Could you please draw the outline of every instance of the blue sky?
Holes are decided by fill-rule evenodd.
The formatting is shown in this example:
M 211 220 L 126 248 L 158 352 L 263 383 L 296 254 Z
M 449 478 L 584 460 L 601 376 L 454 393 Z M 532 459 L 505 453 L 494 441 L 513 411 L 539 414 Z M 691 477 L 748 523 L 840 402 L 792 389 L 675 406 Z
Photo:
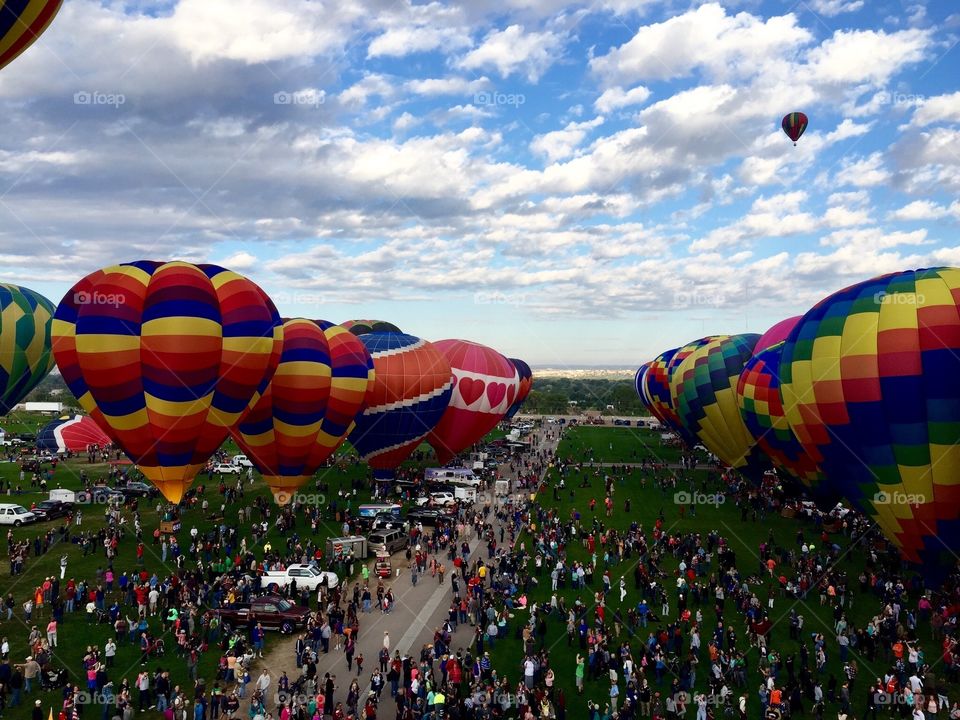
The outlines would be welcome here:
M 271 294 L 283 314 L 331 319 L 381 317 L 425 338 L 468 337 L 539 365 L 637 365 L 662 350 L 708 333 L 762 331 L 781 318 L 802 312 L 830 291 L 883 272 L 960 262 L 960 5 L 949 1 L 839 0 L 708 2 L 511 0 L 434 3 L 379 0 L 199 0 L 120 2 L 67 1 L 52 26 L 35 46 L 0 73 L 0 255 L 4 280 L 33 287 L 57 301 L 80 276 L 103 265 L 144 258 L 216 262 L 251 276 Z M 795 148 L 779 129 L 781 116 L 796 109 L 811 117 L 808 131 Z

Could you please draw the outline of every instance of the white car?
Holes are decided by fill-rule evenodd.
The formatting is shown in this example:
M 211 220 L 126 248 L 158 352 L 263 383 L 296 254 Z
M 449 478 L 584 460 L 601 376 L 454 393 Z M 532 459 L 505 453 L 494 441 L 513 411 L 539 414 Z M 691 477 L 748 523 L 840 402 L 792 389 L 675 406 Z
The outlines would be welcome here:
M 14 504 L 5 503 L 0 505 L 0 524 L 7 525 L 12 525 L 16 527 L 36 521 L 36 516 L 31 512 L 22 506 Z
M 232 464 L 244 468 L 249 468 L 254 467 L 252 463 L 246 455 L 239 454 L 232 457 Z
M 420 497 L 414 503 L 419 507 L 425 506 L 432 501 L 433 505 L 447 505 L 454 504 L 456 500 L 453 493 L 443 491 L 439 492 L 433 492 L 428 496 Z
M 213 472 L 219 474 L 240 474 L 242 470 L 241 466 L 227 463 L 218 463 L 213 468 Z
M 296 580 L 298 590 L 305 587 L 311 592 L 316 591 L 319 586 L 324 585 L 331 590 L 339 586 L 339 578 L 336 573 L 329 571 L 321 571 L 316 566 L 301 564 L 292 564 L 284 570 L 264 572 L 261 581 L 262 587 L 269 588 L 273 587 L 284 588 L 290 585 L 291 581 Z

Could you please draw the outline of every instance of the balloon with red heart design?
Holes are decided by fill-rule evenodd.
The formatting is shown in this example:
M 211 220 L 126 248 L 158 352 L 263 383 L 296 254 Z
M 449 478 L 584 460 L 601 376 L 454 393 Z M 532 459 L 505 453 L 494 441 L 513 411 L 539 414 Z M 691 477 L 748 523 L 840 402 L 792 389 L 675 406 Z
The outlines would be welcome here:
M 496 426 L 509 410 L 518 395 L 520 380 L 516 367 L 509 359 L 489 347 L 465 340 L 448 339 L 432 343 L 450 362 L 455 382 L 453 395 L 442 417 L 427 439 L 436 452 L 439 461 L 444 464 L 481 439 Z

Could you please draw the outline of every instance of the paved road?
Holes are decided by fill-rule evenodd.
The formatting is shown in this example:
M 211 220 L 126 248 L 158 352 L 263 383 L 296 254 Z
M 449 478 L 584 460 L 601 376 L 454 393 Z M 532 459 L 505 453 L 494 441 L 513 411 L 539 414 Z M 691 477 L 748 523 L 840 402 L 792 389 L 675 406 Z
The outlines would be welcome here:
M 368 694 L 370 675 L 378 663 L 378 655 L 383 643 L 384 632 L 389 632 L 391 655 L 395 649 L 417 658 L 424 644 L 432 644 L 434 634 L 446 617 L 452 597 L 449 573 L 442 584 L 428 574 L 419 576 L 417 586 L 412 585 L 405 557 L 401 553 L 394 556 L 394 568 L 400 568 L 400 574 L 394 578 L 392 585 L 395 597 L 394 609 L 386 615 L 375 609 L 371 614 L 360 614 L 360 628 L 355 655 L 364 655 L 364 670 L 360 678 L 361 704 Z M 254 685 L 263 667 L 268 667 L 272 677 L 269 710 L 273 710 L 277 678 L 285 670 L 292 683 L 301 675 L 295 664 L 295 637 L 285 638 L 270 635 L 268 655 L 257 663 L 251 672 Z M 344 654 L 331 644 L 330 654 L 321 654 L 317 667 L 317 676 L 322 679 L 327 671 L 336 677 L 335 701 L 345 701 L 347 692 L 356 670 L 348 672 Z M 555 424 L 534 431 L 537 441 L 529 456 L 539 450 L 546 450 L 550 458 L 554 455 L 560 430 Z M 459 625 L 451 641 L 452 652 L 467 648 L 473 643 L 473 626 Z M 478 552 L 487 553 L 470 527 L 467 532 L 473 562 Z M 500 466 L 501 477 L 511 480 L 511 492 L 516 475 L 506 463 Z M 250 692 L 240 711 L 247 713 Z M 386 705 L 392 710 L 392 701 L 384 694 Z M 344 588 L 352 593 L 353 581 Z M 499 526 L 491 514 L 496 530 Z M 373 561 L 370 560 L 371 578 Z

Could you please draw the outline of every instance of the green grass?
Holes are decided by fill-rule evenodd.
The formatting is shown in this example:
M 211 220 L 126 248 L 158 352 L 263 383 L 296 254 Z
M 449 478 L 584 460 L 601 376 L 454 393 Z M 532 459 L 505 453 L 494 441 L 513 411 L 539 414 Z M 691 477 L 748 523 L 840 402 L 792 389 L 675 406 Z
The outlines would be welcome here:
M 634 427 L 614 426 L 581 426 L 565 432 L 558 447 L 557 456 L 561 459 L 570 459 L 579 462 L 616 463 L 640 463 L 644 461 L 664 462 L 670 464 L 677 463 L 682 452 L 678 446 L 661 444 L 661 432 Z
M 743 577 L 755 574 L 764 579 L 750 587 L 765 606 L 770 579 L 760 572 L 757 556 L 759 545 L 772 535 L 779 545 L 795 549 L 797 531 L 802 531 L 806 539 L 820 545 L 819 533 L 812 524 L 768 514 L 763 520 L 742 519 L 740 510 L 731 499 L 719 506 L 699 506 L 695 517 L 674 503 L 673 490 L 665 492 L 652 481 L 651 474 L 633 470 L 621 481 L 615 482 L 613 518 L 606 518 L 603 509 L 604 488 L 602 477 L 609 469 L 580 473 L 570 472 L 558 502 L 550 488 L 537 496 L 537 506 L 556 511 L 565 522 L 576 509 L 582 514 L 582 526 L 589 528 L 594 518 L 608 527 L 624 530 L 636 521 L 649 533 L 661 512 L 669 532 L 706 534 L 715 529 L 730 542 Z M 591 453 L 607 462 L 633 462 L 646 451 L 637 447 L 640 440 L 651 441 L 641 430 L 622 428 L 583 427 L 567 431 L 561 443 L 559 456 L 588 462 Z M 587 680 L 583 697 L 574 693 L 575 658 L 580 646 L 575 637 L 572 649 L 567 646 L 565 620 L 549 619 L 546 643 L 558 684 L 568 690 L 568 717 L 587 717 L 586 701 L 591 698 L 604 706 L 610 686 L 606 677 L 593 682 Z M 810 633 L 821 632 L 827 639 L 828 667 L 822 683 L 825 693 L 830 672 L 843 682 L 831 606 L 821 607 L 816 592 L 795 607 L 805 620 L 802 637 L 812 651 Z M 797 651 L 800 645 L 789 638 L 789 611 L 795 602 L 777 595 L 770 617 L 775 623 L 769 647 L 780 651 L 782 659 Z M 515 639 L 512 626 L 507 640 L 497 642 L 493 654 L 495 668 L 514 683 L 522 679 L 522 641 Z M 633 557 L 612 568 L 613 590 L 607 600 L 608 618 L 619 604 L 619 577 L 625 575 L 628 593 L 622 606 L 624 619 L 628 608 L 635 606 L 641 597 L 633 587 Z M 881 676 L 887 665 L 881 660 L 871 663 L 851 650 L 850 657 L 856 659 L 861 670 L 853 697 L 855 711 L 862 713 L 866 687 L 873 677 Z M 757 671 L 758 651 L 752 647 L 747 654 L 747 686 L 742 689 L 733 688 L 737 696 L 745 692 L 750 703 L 749 717 L 761 716 L 756 691 L 761 679 Z M 846 552 L 849 539 L 836 534 L 830 539 L 845 549 L 840 566 L 846 571 L 855 595 L 859 592 L 858 576 L 865 560 L 860 548 Z M 697 689 L 705 689 L 709 666 L 705 651 L 716 622 L 711 601 L 700 606 L 704 615 L 701 662 L 697 669 Z M 682 475 L 678 488 L 713 493 L 722 492 L 718 474 L 699 471 Z M 599 549 L 597 570 L 591 591 L 561 590 L 569 609 L 578 596 L 590 610 L 588 623 L 592 626 L 593 591 L 602 588 L 603 551 Z M 852 624 L 861 627 L 880 609 L 874 597 L 857 597 L 846 615 Z M 747 633 L 743 616 L 737 613 L 728 597 L 723 622 L 734 626 L 738 634 L 738 648 L 745 649 Z M 660 565 L 670 575 L 662 581 L 671 597 L 671 620 L 676 614 L 676 590 L 672 581 L 679 562 L 667 554 Z M 549 605 L 551 581 L 546 569 L 529 596 L 530 601 Z M 939 657 L 939 647 L 930 640 L 929 627 L 920 630 L 920 639 L 932 663 Z M 568 562 L 589 560 L 587 550 L 578 543 L 568 548 Z M 654 623 L 630 642 L 639 661 L 641 644 L 658 625 Z M 520 609 L 512 623 L 526 622 L 530 614 Z M 590 488 L 577 487 L 585 473 L 593 479 Z M 533 540 L 526 532 L 519 539 L 530 551 Z M 588 508 L 591 497 L 598 501 L 595 515 Z M 621 701 L 625 695 L 625 686 L 619 669 Z M 624 512 L 624 499 L 631 498 L 631 512 Z M 558 480 L 558 472 L 551 470 L 550 487 Z M 660 615 L 659 602 L 650 602 L 651 610 Z M 658 690 L 669 691 L 668 678 Z M 655 677 L 652 668 L 647 672 L 652 685 Z M 804 700 L 805 710 L 810 711 L 810 701 Z M 645 487 L 640 484 L 644 473 L 647 478 Z M 691 598 L 690 611 L 697 612 Z M 717 571 L 716 556 L 711 571 Z M 689 645 L 685 637 L 684 656 Z M 620 640 L 628 639 L 626 629 Z

